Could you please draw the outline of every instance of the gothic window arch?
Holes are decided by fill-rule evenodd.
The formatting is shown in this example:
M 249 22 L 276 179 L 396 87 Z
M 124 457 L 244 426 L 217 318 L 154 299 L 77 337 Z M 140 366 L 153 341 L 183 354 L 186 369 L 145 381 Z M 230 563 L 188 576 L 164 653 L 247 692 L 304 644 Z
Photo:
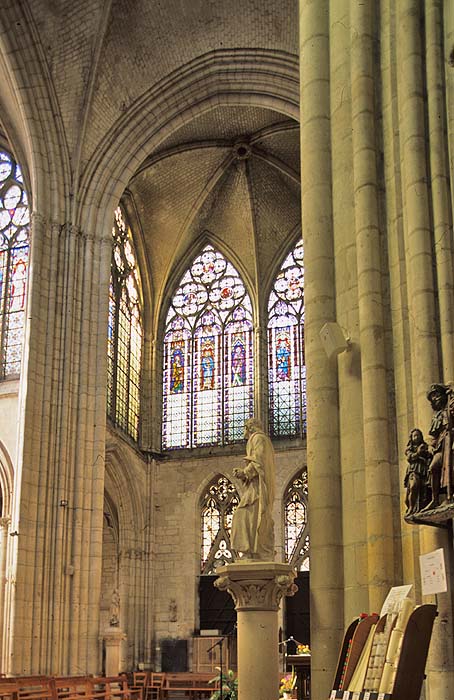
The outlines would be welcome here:
M 1 148 L 0 153 L 0 379 L 19 375 L 21 367 L 23 337 L 25 322 L 25 312 L 29 256 L 29 228 L 30 216 L 27 197 L 23 183 L 23 179 L 20 167 L 9 152 Z
M 233 561 L 233 556 L 230 543 L 230 536 L 233 514 L 239 502 L 239 497 L 235 487 L 228 478 L 221 476 L 215 478 L 208 487 L 202 499 L 201 512 L 201 575 L 215 574 L 218 567 Z
M 294 248 L 286 257 L 275 279 L 268 303 L 268 368 L 269 390 L 269 416 L 270 434 L 272 438 L 287 437 L 302 437 L 306 431 L 306 373 L 304 355 L 304 286 L 303 243 L 301 238 Z
M 115 211 L 114 224 L 112 229 L 113 243 L 109 299 L 108 343 L 108 381 L 107 412 L 115 424 L 137 441 L 139 436 L 141 363 L 143 334 L 142 323 L 142 309 L 140 293 L 140 278 L 131 230 L 123 210 L 120 205 Z
M 242 440 L 245 421 L 253 415 L 253 330 L 251 301 L 241 277 L 233 265 L 211 245 L 206 245 L 184 274 L 172 299 L 166 319 L 164 335 L 162 440 L 164 449 L 190 448 L 211 445 L 226 445 Z
M 302 470 L 298 475 L 294 477 L 285 492 L 284 499 L 284 522 L 285 544 L 285 553 L 287 562 L 298 570 L 309 570 L 309 555 L 310 551 L 309 528 L 307 512 L 308 504 L 308 491 L 307 470 Z

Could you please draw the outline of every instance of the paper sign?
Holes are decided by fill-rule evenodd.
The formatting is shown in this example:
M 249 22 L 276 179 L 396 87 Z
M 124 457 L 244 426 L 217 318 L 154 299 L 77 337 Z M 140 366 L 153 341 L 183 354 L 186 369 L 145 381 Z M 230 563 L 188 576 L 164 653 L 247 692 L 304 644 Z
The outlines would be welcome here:
M 425 595 L 435 594 L 447 591 L 447 585 L 445 564 L 443 548 L 441 548 L 420 556 L 420 565 L 421 575 L 422 593 Z
M 352 696 L 352 700 L 359 700 L 360 698 L 360 693 L 359 691 L 355 691 Z
M 385 697 L 385 693 L 379 693 L 378 698 L 378 700 L 384 700 Z
M 350 695 L 349 691 L 344 691 L 343 698 L 345 700 L 349 700 Z
M 403 599 L 407 597 L 412 587 L 412 583 L 408 585 L 397 586 L 391 588 L 384 602 L 380 613 L 380 617 L 393 611 L 397 611 L 398 610 Z
M 336 700 L 336 690 L 332 690 L 330 697 L 330 700 Z
M 370 696 L 370 691 L 366 691 L 364 694 L 364 700 L 369 700 Z

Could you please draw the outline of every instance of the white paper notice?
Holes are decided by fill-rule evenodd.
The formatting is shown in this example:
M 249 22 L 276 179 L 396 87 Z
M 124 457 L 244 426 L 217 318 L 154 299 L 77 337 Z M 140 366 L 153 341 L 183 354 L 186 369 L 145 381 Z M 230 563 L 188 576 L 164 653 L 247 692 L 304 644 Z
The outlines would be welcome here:
M 435 594 L 447 591 L 447 584 L 444 553 L 441 548 L 420 556 L 420 565 L 421 575 L 422 593 L 425 595 Z
M 402 600 L 407 597 L 412 587 L 412 584 L 407 584 L 409 585 L 398 586 L 391 588 L 385 600 L 380 613 L 381 617 L 386 614 L 398 610 Z

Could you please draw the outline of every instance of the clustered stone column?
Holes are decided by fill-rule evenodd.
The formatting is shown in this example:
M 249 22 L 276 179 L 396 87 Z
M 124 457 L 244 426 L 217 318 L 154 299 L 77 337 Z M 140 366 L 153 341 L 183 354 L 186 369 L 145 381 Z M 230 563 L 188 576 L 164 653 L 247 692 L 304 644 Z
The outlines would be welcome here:
M 296 574 L 288 564 L 268 562 L 240 562 L 217 569 L 220 576 L 214 583 L 219 589 L 228 591 L 234 600 L 237 613 L 238 665 L 238 700 L 274 700 L 278 697 L 279 677 L 278 612 L 281 599 L 285 595 L 293 595 L 297 588 L 293 582 Z
M 77 227 L 70 224 L 58 225 L 35 213 L 32 220 L 31 266 L 34 271 L 29 300 L 29 326 L 26 345 L 27 389 L 21 396 L 21 430 L 11 527 L 17 534 L 17 557 L 13 572 L 15 605 L 7 672 L 16 675 L 42 673 L 46 674 L 93 673 L 98 671 L 99 604 L 101 576 L 105 454 L 106 338 L 111 241 L 108 237 L 86 235 Z

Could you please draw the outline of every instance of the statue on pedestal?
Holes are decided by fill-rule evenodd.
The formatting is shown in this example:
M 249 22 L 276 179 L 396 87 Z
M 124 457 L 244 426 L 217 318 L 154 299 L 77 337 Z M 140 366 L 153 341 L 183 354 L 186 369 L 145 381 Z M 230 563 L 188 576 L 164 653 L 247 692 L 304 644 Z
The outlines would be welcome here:
M 428 496 L 429 492 L 427 481 L 429 464 L 432 458 L 427 442 L 425 442 L 421 430 L 416 428 L 411 431 L 405 452 L 408 464 L 404 480 L 404 485 L 406 488 L 405 502 L 407 509 L 404 516 L 412 515 L 421 510 L 427 505 L 429 498 Z
M 243 482 L 244 490 L 232 521 L 231 539 L 232 549 L 242 555 L 242 559 L 272 561 L 274 557 L 274 524 L 272 513 L 274 499 L 275 479 L 274 449 L 259 420 L 252 418 L 245 422 L 245 437 L 247 438 L 246 455 L 244 459 L 247 465 L 243 468 L 235 468 L 233 472 L 234 476 Z
M 111 602 L 109 612 L 109 625 L 112 627 L 118 627 L 120 623 L 119 616 L 120 618 L 120 598 L 118 590 L 114 589 L 112 593 Z

